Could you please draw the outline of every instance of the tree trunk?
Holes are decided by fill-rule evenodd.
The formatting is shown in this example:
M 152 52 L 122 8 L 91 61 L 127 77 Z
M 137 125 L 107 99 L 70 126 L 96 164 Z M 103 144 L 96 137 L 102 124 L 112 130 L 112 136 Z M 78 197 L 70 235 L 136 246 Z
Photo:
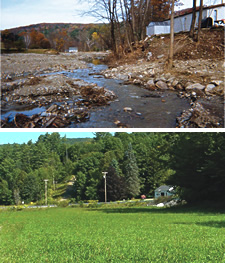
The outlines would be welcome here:
M 127 2 L 123 1 L 124 2 L 124 6 L 123 7 L 122 0 L 120 0 L 120 4 L 122 17 L 123 20 L 125 33 L 127 44 L 129 47 L 131 52 L 133 52 L 133 48 L 131 44 L 131 42 L 129 36 L 129 31 L 128 18 L 125 18 L 125 14 L 127 14 L 126 9 L 126 3 Z
M 197 0 L 193 0 L 193 6 L 192 21 L 189 35 L 192 39 L 194 36 L 194 31 L 196 19 L 196 4 Z
M 200 39 L 201 27 L 202 16 L 203 6 L 203 0 L 200 0 L 200 8 L 199 13 L 198 26 L 198 30 L 196 38 L 196 40 L 198 43 Z
M 145 5 L 146 4 L 144 13 L 142 21 L 142 26 L 141 24 L 142 30 L 141 38 L 143 41 L 146 35 L 146 29 L 148 18 L 147 20 L 148 16 L 150 3 L 150 0 L 146 0 L 146 1 Z
M 134 41 L 135 42 L 139 39 L 137 39 L 136 24 L 135 9 L 134 0 L 131 0 L 131 12 L 132 22 L 132 26 Z
M 169 54 L 168 65 L 168 69 L 171 69 L 173 64 L 173 60 L 174 44 L 174 0 L 170 0 L 172 1 L 171 11 L 170 28 L 170 45 Z

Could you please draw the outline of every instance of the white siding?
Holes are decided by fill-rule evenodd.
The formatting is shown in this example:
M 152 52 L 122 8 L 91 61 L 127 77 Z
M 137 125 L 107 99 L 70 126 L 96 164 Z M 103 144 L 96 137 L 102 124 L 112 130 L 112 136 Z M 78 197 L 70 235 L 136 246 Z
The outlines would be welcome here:
M 155 198 L 157 198 L 163 195 L 161 194 L 164 193 L 163 197 L 164 196 L 172 196 L 173 194 L 173 193 L 166 191 L 162 191 L 158 192 L 160 191 L 155 191 Z
M 192 14 L 189 14 L 178 17 L 177 16 L 174 20 L 174 32 L 176 33 L 190 30 L 192 18 Z M 221 7 L 217 7 L 203 10 L 202 19 L 207 19 L 205 18 L 210 17 L 213 19 L 213 24 L 215 20 L 215 11 L 217 11 L 217 20 L 225 19 L 225 6 L 219 6 Z M 163 25 L 162 26 L 158 25 L 152 25 L 150 24 L 147 28 L 147 35 L 149 36 L 153 35 L 168 34 L 170 33 L 170 27 L 168 24 L 167 26 Z M 198 25 L 199 12 L 197 10 L 196 15 L 196 20 L 195 27 L 199 26 Z M 167 21 L 170 25 L 170 21 L 171 20 Z
M 207 10 L 207 17 L 211 17 L 213 20 L 213 24 L 215 20 L 214 14 L 216 10 L 217 12 L 217 20 L 225 19 L 225 6 L 220 6 L 222 7 L 218 7 Z

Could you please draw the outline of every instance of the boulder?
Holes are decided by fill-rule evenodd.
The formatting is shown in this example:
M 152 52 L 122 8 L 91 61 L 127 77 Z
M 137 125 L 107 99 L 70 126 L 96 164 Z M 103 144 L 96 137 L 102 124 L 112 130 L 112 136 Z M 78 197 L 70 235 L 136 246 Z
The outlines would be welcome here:
M 203 91 L 205 88 L 205 86 L 204 86 L 199 83 L 196 83 L 192 84 L 186 87 L 186 91 L 197 90 Z
M 218 86 L 224 81 L 217 80 L 213 80 L 209 83 L 211 84 L 215 84 L 214 85 Z
M 208 95 L 210 95 L 214 93 L 214 90 L 216 86 L 213 84 L 208 84 L 205 89 L 205 93 Z
M 179 83 L 175 86 L 175 89 L 180 91 L 184 90 L 183 86 Z
M 172 84 L 173 87 L 177 85 L 179 83 L 178 80 L 174 79 L 171 84 Z
M 154 83 L 154 79 L 149 79 L 147 83 L 145 85 L 146 88 L 150 90 L 156 90 L 157 89 Z
M 165 90 L 169 89 L 167 84 L 163 81 L 159 80 L 156 84 L 156 87 L 161 90 Z

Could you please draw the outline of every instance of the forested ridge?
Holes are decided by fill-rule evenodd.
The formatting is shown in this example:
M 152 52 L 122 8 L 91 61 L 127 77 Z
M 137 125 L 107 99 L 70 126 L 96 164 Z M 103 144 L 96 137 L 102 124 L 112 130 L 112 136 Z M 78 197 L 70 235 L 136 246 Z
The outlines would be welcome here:
M 50 201 L 54 198 L 55 185 L 67 181 L 75 175 L 74 192 L 75 201 L 86 200 L 104 200 L 104 181 L 102 172 L 107 172 L 107 195 L 108 201 L 119 200 L 126 198 L 139 197 L 143 194 L 148 197 L 153 196 L 154 190 L 162 184 L 175 185 L 178 195 L 189 202 L 205 200 L 225 200 L 225 133 L 219 133 L 124 133 L 119 132 L 114 134 L 108 133 L 96 133 L 94 139 L 76 141 L 60 137 L 59 133 L 41 135 L 35 143 L 31 141 L 25 144 L 10 144 L 0 145 L 0 205 L 19 204 L 22 200 L 26 203 L 44 200 L 44 179 L 48 179 L 48 197 Z

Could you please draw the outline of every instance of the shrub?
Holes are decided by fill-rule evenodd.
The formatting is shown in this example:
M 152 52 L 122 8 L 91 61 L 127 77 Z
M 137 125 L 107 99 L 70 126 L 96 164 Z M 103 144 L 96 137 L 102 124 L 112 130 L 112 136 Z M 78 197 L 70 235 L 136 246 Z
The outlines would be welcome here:
M 98 200 L 88 200 L 88 204 L 89 202 L 88 207 L 91 208 L 96 208 L 98 205 Z
M 68 200 L 65 200 L 58 202 L 58 206 L 61 207 L 67 207 L 69 205 L 69 201 Z
M 169 201 L 173 199 L 175 197 L 171 196 L 162 196 L 158 197 L 158 198 L 154 200 L 154 204 L 164 203 Z

